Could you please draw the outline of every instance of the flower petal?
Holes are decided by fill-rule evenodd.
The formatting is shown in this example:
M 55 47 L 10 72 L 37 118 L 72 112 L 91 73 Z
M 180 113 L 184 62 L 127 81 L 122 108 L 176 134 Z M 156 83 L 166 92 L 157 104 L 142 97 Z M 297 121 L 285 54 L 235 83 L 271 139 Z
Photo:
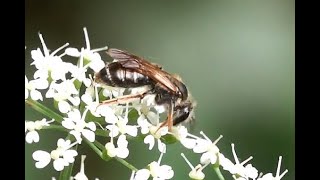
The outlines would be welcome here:
M 86 128 L 87 126 L 90 130 L 95 131 L 96 130 L 96 126 L 94 122 L 89 122 L 88 124 L 87 122 Z
M 119 132 L 119 130 L 117 126 L 115 125 L 107 125 L 106 128 L 110 130 L 109 135 L 110 137 L 114 137 L 118 136 Z
M 113 157 L 115 157 L 117 153 L 116 150 L 115 145 L 110 142 L 108 143 L 106 143 L 105 147 L 107 151 L 108 156 Z
M 56 159 L 53 163 L 54 169 L 57 169 L 55 170 L 59 171 L 63 170 L 65 165 L 65 161 L 61 158 Z
M 58 104 L 58 108 L 60 112 L 65 113 L 69 112 L 71 109 L 70 104 L 65 101 L 60 101 Z
M 150 171 L 147 169 L 140 169 L 142 170 L 138 170 L 136 173 L 134 180 L 148 180 L 150 176 Z
M 156 139 L 158 140 L 158 150 L 162 153 L 166 153 L 166 145 L 163 143 L 162 143 L 160 139 Z
M 254 179 L 258 177 L 258 171 L 254 166 L 253 168 L 252 164 L 248 164 L 247 166 L 246 164 L 245 170 L 245 174 L 250 178 Z
M 108 123 L 113 124 L 117 122 L 118 120 L 118 119 L 115 115 L 113 111 L 111 111 L 107 113 L 102 113 L 104 114 L 101 113 L 102 116 L 105 116 L 105 121 Z
M 101 60 L 101 56 L 100 59 L 96 58 L 95 60 L 91 61 L 91 64 L 90 62 L 89 67 L 95 72 L 99 72 L 103 67 L 104 69 L 105 65 L 104 61 Z
M 93 101 L 92 96 L 88 93 L 86 93 L 81 96 L 81 100 L 87 104 L 91 104 Z
M 71 133 L 70 134 L 74 135 L 74 137 L 75 137 L 77 142 L 79 143 L 77 144 L 81 144 L 82 141 L 81 134 L 80 132 L 73 130 L 69 132 Z
M 68 147 L 71 143 L 71 141 L 69 140 L 65 140 L 61 138 L 59 140 L 58 138 L 57 145 L 58 147 L 65 148 L 67 149 Z
M 165 165 L 163 165 L 160 167 L 161 171 L 161 178 L 166 179 L 171 179 L 174 175 L 174 171 L 173 171 L 171 166 Z
M 124 159 L 124 158 L 128 157 L 129 153 L 129 152 L 128 148 L 116 148 L 117 150 L 117 157 Z
M 144 139 L 144 143 L 147 144 L 149 144 L 149 149 L 150 151 L 153 147 L 155 143 L 154 137 L 151 135 L 147 135 Z
M 141 133 L 143 134 L 147 134 L 149 131 L 149 126 L 151 126 L 151 124 L 146 120 L 144 115 L 142 113 L 137 120 L 138 125 L 141 127 Z
M 69 118 L 64 118 L 64 120 L 62 122 L 62 126 L 63 126 L 68 129 L 74 129 L 75 127 L 75 123 Z
M 30 144 L 33 142 L 37 142 L 35 143 L 39 142 L 39 135 L 37 131 L 31 131 L 27 133 L 25 139 L 26 137 L 26 142 Z
M 74 48 L 66 48 L 65 51 L 66 54 L 73 57 L 79 57 L 80 55 L 80 51 L 79 53 L 78 49 Z
M 48 77 L 48 71 L 43 69 L 38 69 L 34 74 L 34 76 L 33 74 L 34 79 L 38 79 L 38 78 L 46 80 Z
M 77 109 L 73 109 L 73 111 L 71 111 L 68 113 L 68 117 L 74 121 L 75 122 L 82 120 L 81 119 L 81 114 L 79 110 Z
M 83 129 L 82 134 L 85 138 L 87 138 L 90 142 L 94 142 L 95 140 L 95 133 L 92 131 L 87 129 Z
M 128 125 L 126 125 L 126 133 L 133 137 L 136 137 L 137 135 L 138 130 L 136 126 Z
M 32 154 L 32 156 L 35 161 L 39 161 L 35 163 L 36 168 L 43 168 L 49 164 L 51 159 L 50 154 L 48 152 L 40 150 L 36 151 Z
M 77 151 L 72 149 L 73 150 L 66 150 L 63 155 L 63 159 L 67 161 L 69 163 L 73 163 L 75 159 L 73 158 L 78 155 Z
M 187 138 L 182 138 L 184 139 L 180 139 L 180 143 L 185 147 L 188 149 L 193 149 L 194 148 L 196 144 L 196 140 L 195 139 Z
M 36 89 L 44 89 L 48 88 L 48 84 L 49 86 L 47 79 L 41 78 L 33 80 L 29 83 L 32 83 Z
M 205 152 L 207 153 L 203 153 L 200 159 L 201 164 L 208 164 L 206 163 L 211 162 L 211 164 L 215 164 L 216 160 L 217 160 L 217 156 L 216 155 L 209 152 Z
M 202 153 L 208 150 L 209 146 L 213 143 L 207 140 L 201 139 L 200 138 L 196 140 L 197 142 L 197 143 L 193 150 L 195 153 Z
M 120 135 L 117 141 L 117 146 L 119 147 L 126 148 L 128 145 L 128 141 L 126 140 L 126 136 L 124 135 Z
M 226 158 L 225 158 L 223 154 L 219 154 L 219 162 L 221 166 L 222 166 L 224 170 L 228 171 L 232 174 L 234 174 L 236 172 L 235 168 L 235 164 L 232 163 L 232 161 Z
M 77 97 L 73 97 L 71 95 L 68 99 L 74 106 L 78 106 L 80 103 L 80 98 L 76 96 Z
M 42 95 L 38 90 L 31 90 L 30 93 L 31 98 L 36 101 L 39 100 L 43 101 L 41 100 L 43 100 Z

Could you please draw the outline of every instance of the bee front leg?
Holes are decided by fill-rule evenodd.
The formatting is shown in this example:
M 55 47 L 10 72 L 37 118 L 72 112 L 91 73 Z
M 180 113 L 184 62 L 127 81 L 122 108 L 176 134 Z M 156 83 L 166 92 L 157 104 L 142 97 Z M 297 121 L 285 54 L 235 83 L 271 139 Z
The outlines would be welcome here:
M 168 111 L 168 116 L 166 120 L 166 121 L 163 122 L 159 127 L 156 132 L 161 128 L 167 125 L 168 127 L 168 131 L 172 132 L 170 131 L 172 131 L 173 121 L 173 114 L 174 104 L 172 100 L 169 104 Z

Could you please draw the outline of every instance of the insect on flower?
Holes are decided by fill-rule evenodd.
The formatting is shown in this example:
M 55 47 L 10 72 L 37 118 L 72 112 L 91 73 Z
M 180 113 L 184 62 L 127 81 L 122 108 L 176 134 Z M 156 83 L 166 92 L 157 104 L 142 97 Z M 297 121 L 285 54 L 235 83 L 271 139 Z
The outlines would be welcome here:
M 145 86 L 149 87 L 143 93 L 127 95 L 104 101 L 100 104 L 126 103 L 136 99 L 141 99 L 148 94 L 155 94 L 155 103 L 158 105 L 165 105 L 168 111 L 166 120 L 161 124 L 159 128 L 167 125 L 170 132 L 172 127 L 172 126 L 184 122 L 195 119 L 194 118 L 193 110 L 196 104 L 192 100 L 187 88 L 178 76 L 169 73 L 163 70 L 161 66 L 150 62 L 142 58 L 119 49 L 112 48 L 105 51 L 108 55 L 117 61 L 106 63 L 105 67 L 95 74 L 95 82 L 109 86 L 127 88 L 132 88 Z

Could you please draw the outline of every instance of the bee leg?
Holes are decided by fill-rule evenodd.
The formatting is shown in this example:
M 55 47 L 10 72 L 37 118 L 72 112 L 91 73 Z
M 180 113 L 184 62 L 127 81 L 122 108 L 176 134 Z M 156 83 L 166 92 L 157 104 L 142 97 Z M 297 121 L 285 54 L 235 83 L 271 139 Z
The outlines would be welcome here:
M 116 98 L 103 101 L 97 106 L 97 108 L 102 105 L 110 104 L 108 105 L 115 104 L 123 104 L 133 101 L 137 99 L 141 99 L 145 97 L 149 92 L 149 91 L 149 90 L 142 93 L 138 94 L 130 95 L 121 96 Z
M 157 132 L 158 130 L 166 125 L 168 126 L 168 131 L 169 131 L 171 132 L 173 124 L 173 111 L 174 105 L 172 101 L 171 102 L 169 105 L 168 117 L 167 117 L 166 121 L 163 122 L 156 131 Z

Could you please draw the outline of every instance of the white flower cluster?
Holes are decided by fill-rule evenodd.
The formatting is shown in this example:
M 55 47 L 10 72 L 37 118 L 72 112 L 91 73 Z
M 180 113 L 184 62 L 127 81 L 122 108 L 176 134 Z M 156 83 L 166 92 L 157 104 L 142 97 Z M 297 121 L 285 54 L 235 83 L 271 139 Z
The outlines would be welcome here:
M 250 164 L 246 163 L 253 158 L 251 157 L 241 163 L 236 154 L 234 144 L 231 145 L 234 158 L 234 163 L 223 155 L 216 145 L 222 136 L 212 142 L 204 133 L 200 131 L 201 137 L 190 134 L 186 127 L 179 125 L 174 127 L 169 132 L 167 127 L 160 128 L 159 117 L 165 111 L 164 107 L 155 105 L 154 95 L 147 95 L 143 99 L 122 105 L 108 105 L 100 104 L 101 100 L 116 98 L 131 93 L 143 92 L 144 88 L 136 88 L 128 90 L 121 88 L 107 87 L 93 82 L 90 74 L 100 71 L 105 65 L 98 52 L 108 49 L 107 47 L 91 50 L 86 28 L 84 28 L 86 47 L 79 50 L 75 48 L 66 48 L 69 44 L 67 43 L 51 53 L 47 47 L 41 34 L 39 34 L 42 46 L 42 52 L 40 48 L 31 51 L 32 65 L 37 69 L 32 78 L 25 77 L 25 102 L 40 101 L 47 99 L 53 99 L 56 108 L 61 115 L 61 119 L 53 119 L 48 122 L 45 118 L 40 121 L 25 121 L 26 143 L 38 143 L 40 138 L 37 131 L 47 128 L 57 128 L 68 132 L 69 136 L 65 139 L 58 139 L 57 148 L 48 152 L 41 150 L 35 151 L 32 156 L 36 163 L 36 168 L 45 168 L 52 160 L 54 169 L 60 171 L 74 162 L 77 152 L 73 147 L 77 145 L 81 145 L 83 140 L 95 145 L 98 131 L 111 139 L 104 145 L 96 146 L 102 153 L 106 152 L 107 157 L 126 159 L 130 153 L 128 148 L 129 138 L 142 137 L 146 146 L 150 151 L 157 143 L 157 149 L 161 154 L 158 160 L 150 163 L 144 168 L 132 171 L 131 180 L 146 180 L 150 178 L 159 180 L 170 179 L 174 177 L 174 172 L 172 167 L 168 165 L 160 165 L 163 156 L 167 149 L 165 141 L 167 136 L 178 141 L 187 149 L 201 155 L 199 164 L 194 167 L 185 156 L 181 154 L 191 169 L 189 175 L 191 179 L 205 179 L 205 174 L 201 171 L 210 164 L 216 167 L 221 167 L 232 174 L 234 179 L 280 180 L 287 172 L 287 170 L 280 174 L 281 155 L 276 175 L 273 177 L 271 173 L 258 177 L 258 170 Z M 82 156 L 82 170 L 73 179 L 87 179 L 84 173 L 84 156 Z M 78 61 L 74 63 L 68 63 L 61 59 L 66 56 L 76 57 Z M 138 114 L 134 122 L 132 122 L 129 115 L 131 111 Z M 57 55 L 64 48 L 64 52 Z

